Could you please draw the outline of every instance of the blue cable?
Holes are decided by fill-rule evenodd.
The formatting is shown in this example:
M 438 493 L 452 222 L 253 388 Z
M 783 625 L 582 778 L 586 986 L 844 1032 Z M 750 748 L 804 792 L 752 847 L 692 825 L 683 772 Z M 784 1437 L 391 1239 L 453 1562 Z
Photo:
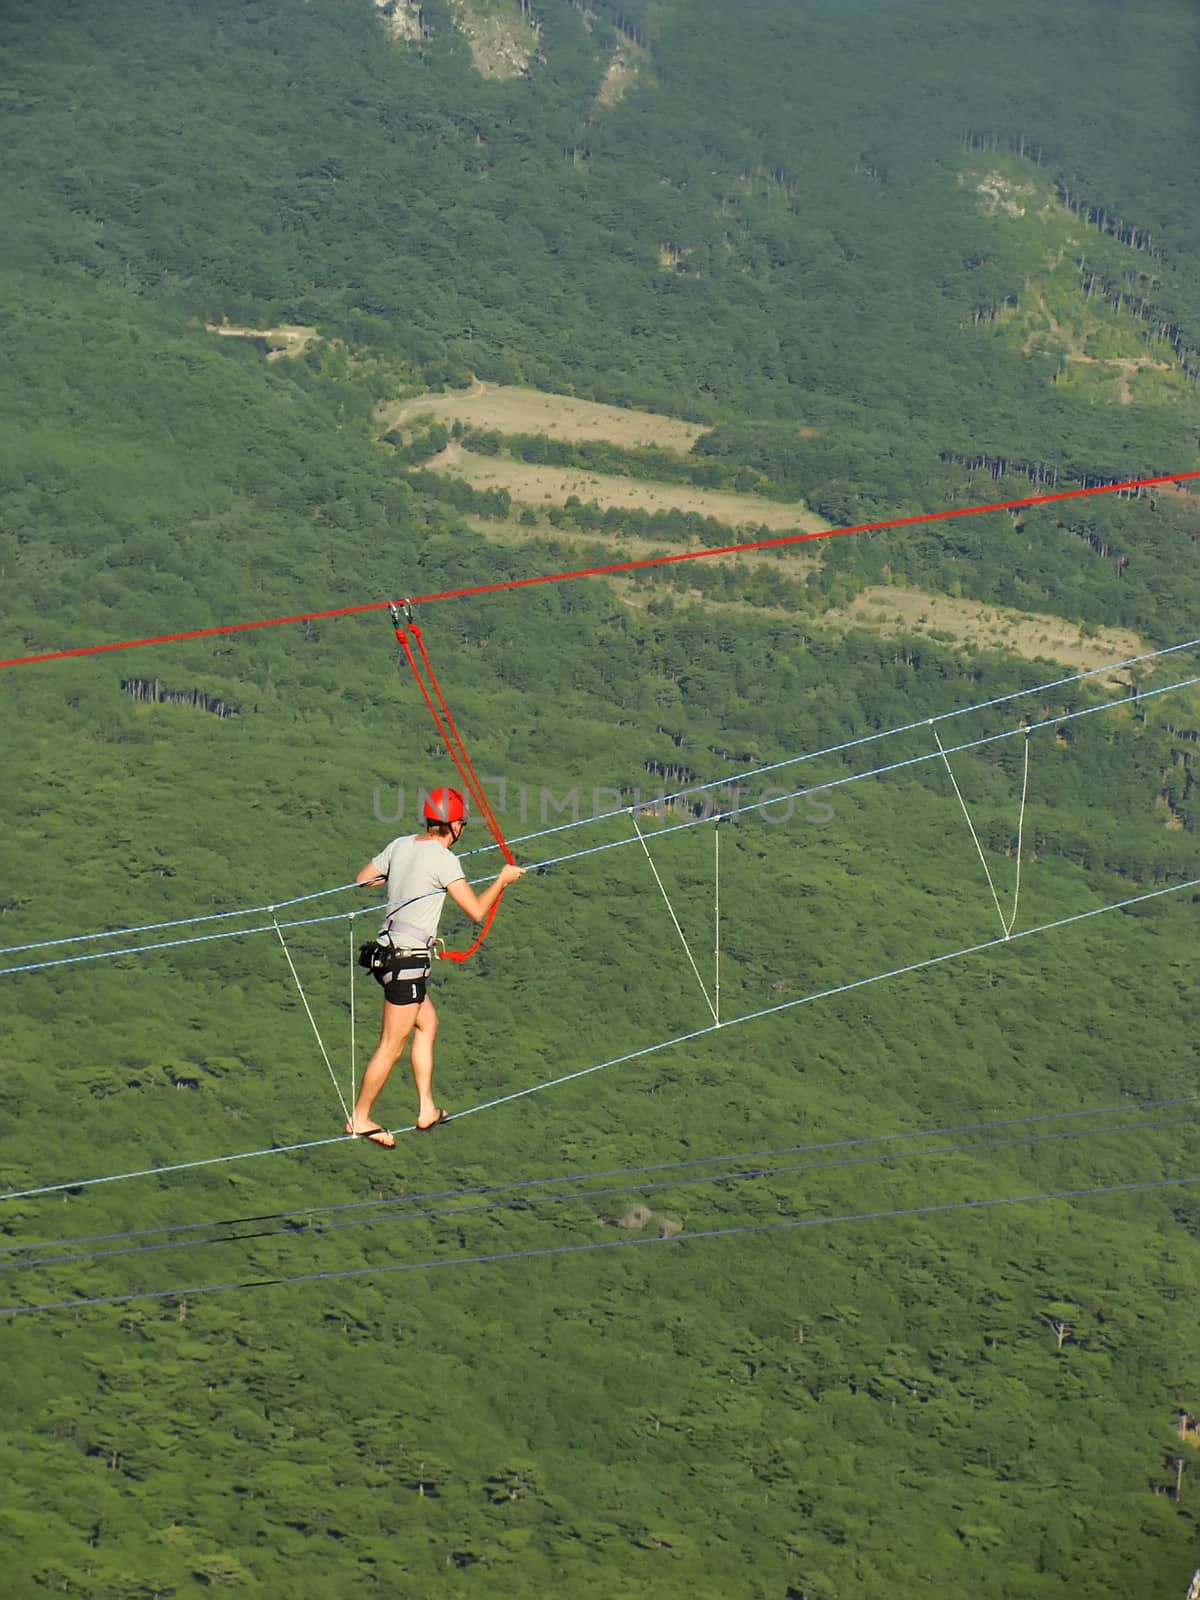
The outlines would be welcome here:
M 34 1249 L 66 1248 L 74 1245 L 105 1243 L 264 1222 L 443 1200 L 473 1198 L 482 1195 L 517 1192 L 555 1185 L 638 1177 L 735 1161 L 746 1163 L 792 1155 L 834 1151 L 871 1145 L 991 1131 L 1040 1123 L 1173 1108 L 1197 1103 L 1199 1096 L 1188 1096 L 1072 1109 L 963 1124 L 821 1141 L 802 1145 L 733 1153 L 590 1172 L 575 1172 L 410 1194 L 399 1194 L 370 1200 L 330 1203 L 281 1211 L 149 1227 L 115 1232 L 0 1245 L 0 1255 L 17 1255 Z
M 755 811 L 787 801 L 826 793 L 838 787 L 986 746 L 1023 734 L 1027 735 L 1049 726 L 1057 727 L 1069 721 L 1200 684 L 1200 675 L 1152 690 L 1145 691 L 1100 705 L 1088 707 L 982 737 L 940 750 L 936 750 L 774 796 L 769 800 L 757 801 L 658 829 L 651 837 L 656 839 L 697 826 L 730 820 L 747 811 Z M 634 838 L 623 838 L 536 863 L 542 869 L 638 842 Z M 638 807 L 624 807 L 625 812 L 654 810 L 660 802 L 656 799 Z
M 710 1239 L 993 1208 L 1004 1206 L 1075 1200 L 1109 1194 L 1145 1192 L 1200 1183 L 1199 1174 L 1024 1195 L 934 1203 L 895 1209 L 825 1216 L 792 1217 L 780 1221 L 747 1224 L 615 1240 L 588 1241 L 571 1244 L 342 1269 L 313 1273 L 157 1290 L 148 1290 L 0 1308 L 0 1316 L 11 1317 L 36 1313 L 168 1299 L 191 1299 L 203 1294 L 288 1285 L 338 1281 L 396 1273 L 550 1257 L 650 1244 L 683 1244 Z
M 1005 694 L 997 697 L 813 751 L 762 765 L 737 774 L 656 797 L 653 805 L 666 804 L 677 799 L 737 783 L 745 779 L 826 756 L 840 753 L 902 733 L 914 731 L 946 720 L 996 707 L 1021 698 L 1124 669 L 1148 661 L 1200 646 L 1200 637 L 1073 675 Z M 355 884 L 346 884 L 262 905 L 112 930 L 104 930 L 0 948 L 0 956 L 66 944 L 131 935 L 241 916 L 258 915 L 359 886 Z M 515 837 L 511 843 L 521 843 L 626 814 L 630 808 L 626 806 Z M 460 859 L 494 850 L 499 847 L 493 843 L 460 852 Z M 34 969 L 19 967 L 0 969 L 0 973 Z M 1165 690 L 1146 691 L 1143 699 Z M 554 859 L 559 862 L 574 858 L 565 856 Z M 807 789 L 796 794 L 814 792 Z
M 1178 682 L 1048 718 L 919 755 L 779 795 L 657 829 L 655 839 L 710 823 L 717 823 L 790 800 L 823 793 L 842 786 L 972 750 L 1074 720 L 1200 684 L 1200 675 Z M 129 947 L 0 968 L 0 977 L 90 961 L 107 959 L 194 944 L 275 931 L 276 923 L 254 927 Z M 634 835 L 561 855 L 532 864 L 531 870 L 542 870 L 639 842 Z M 277 927 L 289 929 L 354 918 L 366 914 L 358 910 L 279 923 Z M 639 808 L 626 806 L 617 814 L 624 815 L 637 809 L 652 810 L 660 803 L 657 799 Z M 399 907 L 384 907 L 381 912 Z
M 0 949 L 0 956 L 40 949 L 95 940 L 121 937 L 232 918 L 267 913 L 289 906 L 360 887 L 356 882 L 316 891 L 268 904 L 110 930 L 103 930 L 40 941 Z
M 716 788 L 726 787 L 752 777 L 846 751 L 900 734 L 919 730 L 943 721 L 996 707 L 1021 698 L 1120 670 L 1156 658 L 1200 646 L 1198 638 L 1111 664 L 956 709 L 753 768 L 736 774 L 655 797 L 654 805 L 666 804 Z M 562 832 L 626 813 L 630 807 L 619 807 L 590 817 L 570 821 L 509 839 L 511 845 Z M 493 843 L 460 852 L 461 858 L 499 848 Z
M 247 1227 L 256 1222 L 282 1222 L 283 1226 L 263 1226 L 248 1232 L 217 1232 L 209 1236 L 136 1244 L 64 1255 L 31 1256 L 0 1262 L 0 1270 L 26 1270 L 286 1236 L 315 1236 L 361 1226 L 508 1211 L 525 1211 L 544 1206 L 707 1185 L 728 1185 L 801 1173 L 824 1172 L 864 1166 L 1019 1148 L 1023 1146 L 1166 1129 L 1176 1131 L 1200 1119 L 1175 1117 L 1168 1120 L 1059 1130 L 997 1140 L 978 1140 L 959 1145 L 941 1145 L 919 1150 L 884 1151 L 823 1162 L 786 1163 L 774 1166 L 742 1167 L 730 1171 L 623 1184 L 607 1188 L 578 1187 L 559 1192 L 543 1190 L 537 1195 L 432 1208 L 397 1210 L 406 1203 L 403 1198 L 360 1204 L 390 1207 L 389 1211 L 330 1222 L 294 1223 L 290 1213 L 280 1218 L 251 1218 L 234 1226 Z M 214 1223 L 144 1231 L 177 1233 L 227 1226 Z M 61 1247 L 53 1242 L 42 1247 L 52 1249 Z M 713 1160 L 732 1160 L 736 1157 L 718 1157 Z M 30 1251 L 38 1245 L 20 1247 Z

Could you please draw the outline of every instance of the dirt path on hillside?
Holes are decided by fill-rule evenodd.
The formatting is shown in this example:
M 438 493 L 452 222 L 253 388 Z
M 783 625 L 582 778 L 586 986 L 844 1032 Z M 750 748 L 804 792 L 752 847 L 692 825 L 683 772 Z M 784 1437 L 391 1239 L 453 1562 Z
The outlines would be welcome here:
M 1044 292 L 1039 290 L 1035 306 L 1046 319 L 1050 336 L 1063 345 L 1067 361 L 1083 365 L 1111 368 L 1120 372 L 1119 403 L 1126 406 L 1132 403 L 1133 397 L 1129 379 L 1141 370 L 1171 372 L 1171 364 L 1151 357 L 1124 357 L 1096 358 L 1085 353 L 1079 336 L 1064 328 L 1053 315 L 1046 300 Z M 1033 330 L 1022 347 L 1022 353 L 1029 357 L 1040 335 L 1039 330 Z

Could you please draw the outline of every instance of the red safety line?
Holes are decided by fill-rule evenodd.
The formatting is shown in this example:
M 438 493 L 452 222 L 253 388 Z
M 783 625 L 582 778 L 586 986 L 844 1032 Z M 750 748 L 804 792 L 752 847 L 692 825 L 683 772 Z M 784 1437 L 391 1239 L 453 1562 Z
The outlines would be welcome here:
M 450 711 L 425 648 L 421 630 L 415 623 L 410 625 L 410 630 L 416 640 L 428 680 L 433 688 L 446 723 L 453 737 L 469 775 L 469 786 L 497 844 L 509 863 L 516 863 L 497 820 Z
M 1200 469 L 978 506 L 964 507 L 869 523 L 736 544 L 486 584 L 411 597 L 412 605 L 496 593 L 540 584 L 622 573 L 657 566 L 742 552 L 775 548 L 836 537 L 900 528 L 999 511 L 1017 510 L 1094 495 L 1118 493 L 1165 484 L 1178 484 L 1200 478 Z M 349 616 L 384 609 L 389 602 L 377 601 L 348 606 L 241 622 L 138 639 L 123 640 L 0 660 L 0 669 L 23 666 L 140 647 L 197 640 L 268 627 Z
M 412 623 L 407 628 L 395 627 L 396 638 L 403 648 L 412 672 L 435 724 L 465 785 L 471 793 L 497 843 L 510 863 L 514 859 L 479 781 L 428 658 L 419 629 Z M 462 963 L 476 953 L 488 935 L 502 899 L 502 893 L 488 910 L 474 943 L 466 951 L 444 950 L 441 959 Z M 415 637 L 430 680 L 445 717 L 445 724 L 418 667 L 407 635 L 410 630 Z
M 411 669 L 436 726 L 458 770 L 459 774 L 488 825 L 496 842 L 511 863 L 514 859 L 503 836 L 446 702 L 430 663 L 418 628 L 412 623 L 406 630 L 396 629 L 396 637 L 403 647 Z M 407 636 L 410 631 L 416 639 L 427 675 L 441 709 L 441 715 L 418 668 Z

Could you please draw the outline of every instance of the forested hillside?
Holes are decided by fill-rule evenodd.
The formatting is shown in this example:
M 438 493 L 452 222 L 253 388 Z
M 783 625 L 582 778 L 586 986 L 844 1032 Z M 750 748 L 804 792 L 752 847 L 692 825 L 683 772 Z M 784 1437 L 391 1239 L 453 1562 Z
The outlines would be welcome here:
M 211 1588 L 268 1596 L 711 1596 L 1181 1599 L 1200 1556 L 1196 983 L 1200 566 L 1200 176 L 1195 9 L 1184 2 L 528 0 L 115 0 L 101 8 L 54 3 L 6 19 L 0 660 L 732 543 L 734 528 L 829 528 L 1179 474 L 1151 490 L 1070 500 L 417 608 L 444 689 L 509 834 L 530 866 L 473 962 L 437 969 L 439 1101 L 466 1116 L 391 1153 L 342 1141 L 339 1100 L 373 1044 L 378 995 L 350 957 L 374 922 L 361 897 L 282 903 L 344 883 L 453 771 L 378 612 L 2 670 L 0 1248 L 5 1592 L 138 1600 Z M 626 809 L 661 792 L 689 791 L 640 818 L 694 972 Z M 412 1120 L 405 1063 L 378 1109 L 398 1129 Z M 328 1070 L 272 923 L 277 915 L 330 1061 Z M 495 864 L 473 822 L 471 877 Z M 260 907 L 245 923 L 182 920 Z

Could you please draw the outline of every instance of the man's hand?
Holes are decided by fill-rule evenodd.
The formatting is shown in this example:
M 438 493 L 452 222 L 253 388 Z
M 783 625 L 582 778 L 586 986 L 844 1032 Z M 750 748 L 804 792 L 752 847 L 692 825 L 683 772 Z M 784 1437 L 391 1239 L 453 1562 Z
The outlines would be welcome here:
M 492 910 L 505 888 L 524 876 L 526 870 L 514 864 L 506 864 L 501 869 L 494 881 L 477 897 L 464 878 L 457 879 L 447 887 L 451 898 L 467 916 L 477 923 L 482 921 Z

